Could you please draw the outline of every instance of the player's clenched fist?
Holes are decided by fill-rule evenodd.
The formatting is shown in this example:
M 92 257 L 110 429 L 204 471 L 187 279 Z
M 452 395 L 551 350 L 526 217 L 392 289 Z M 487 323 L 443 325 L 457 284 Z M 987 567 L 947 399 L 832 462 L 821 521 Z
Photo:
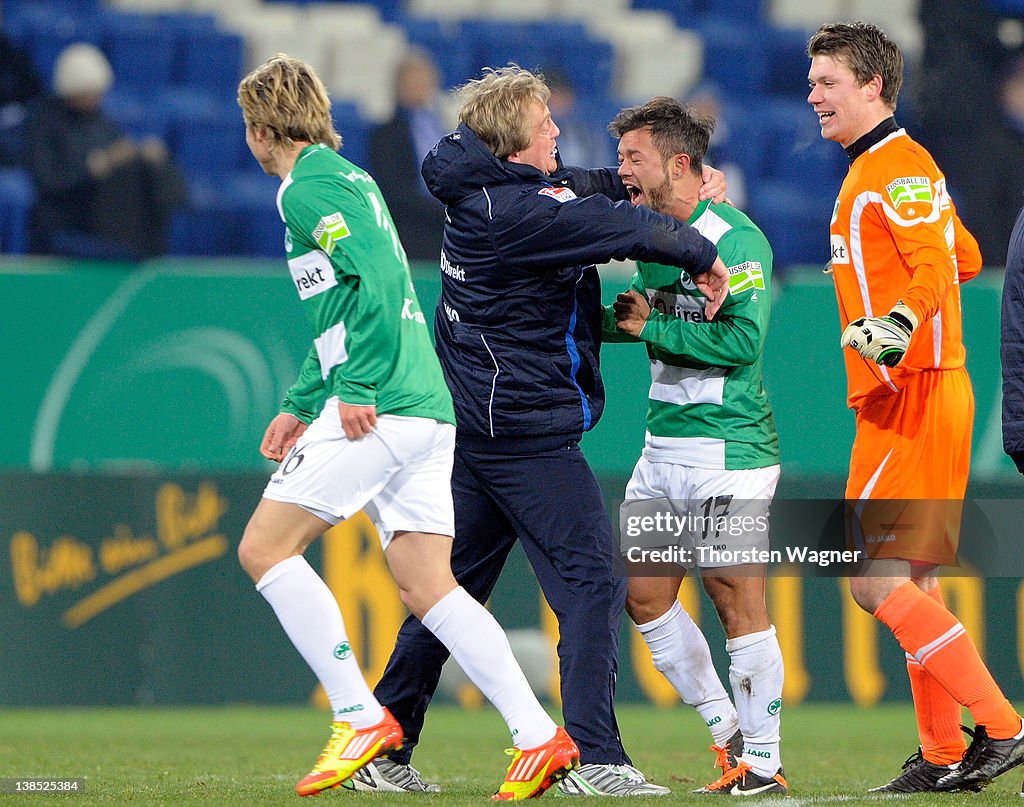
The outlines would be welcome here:
M 917 318 L 911 309 L 899 301 L 886 316 L 861 318 L 851 322 L 843 332 L 840 343 L 843 348 L 850 347 L 857 351 L 863 358 L 890 367 L 895 367 L 902 359 L 908 347 L 911 336 L 918 324 Z
M 651 313 L 651 309 L 646 298 L 631 288 L 628 292 L 618 294 L 613 307 L 617 328 L 634 337 L 639 337 Z

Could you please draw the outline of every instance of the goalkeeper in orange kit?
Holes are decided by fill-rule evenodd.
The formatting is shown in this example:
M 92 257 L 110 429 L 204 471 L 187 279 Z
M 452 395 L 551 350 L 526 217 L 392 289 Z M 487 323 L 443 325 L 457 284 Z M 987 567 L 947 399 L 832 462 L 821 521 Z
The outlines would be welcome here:
M 891 629 L 906 654 L 922 746 L 895 779 L 875 791 L 907 793 L 981 789 L 995 777 L 1024 762 L 1024 725 L 990 674 L 965 629 L 944 604 L 936 573 L 937 566 L 954 560 L 959 531 L 960 510 L 967 483 L 974 404 L 962 339 L 959 285 L 979 272 L 982 259 L 976 242 L 959 220 L 941 173 L 929 154 L 895 123 L 894 112 L 903 74 L 903 58 L 897 47 L 873 24 L 824 24 L 808 42 L 810 103 L 818 116 L 822 136 L 845 147 L 851 164 L 837 199 L 830 227 L 833 274 L 838 298 L 850 406 L 857 416 L 846 497 L 855 511 L 849 533 L 869 560 L 865 575 L 850 580 L 853 599 Z M 960 732 L 961 706 L 967 706 L 976 724 L 967 750 Z

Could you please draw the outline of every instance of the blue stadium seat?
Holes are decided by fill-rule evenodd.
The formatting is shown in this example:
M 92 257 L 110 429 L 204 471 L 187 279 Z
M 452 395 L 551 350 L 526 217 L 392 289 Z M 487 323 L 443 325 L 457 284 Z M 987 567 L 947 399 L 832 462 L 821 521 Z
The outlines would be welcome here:
M 911 75 L 907 76 L 899 95 L 896 113 L 896 120 L 901 127 L 905 127 L 912 136 L 919 130 L 919 97 L 916 82 L 919 80 L 912 70 Z
M 462 36 L 461 47 L 472 54 L 471 59 L 477 71 L 484 66 L 502 66 L 513 60 L 522 67 L 533 68 L 543 64 L 546 55 L 543 43 L 532 36 L 532 29 L 524 23 L 515 23 L 485 18 L 468 18 L 462 21 Z
M 103 0 L 48 0 L 49 4 L 55 9 L 60 9 L 79 16 L 96 13 L 102 10 L 106 4 Z
M 5 30 L 16 31 L 15 41 L 21 43 L 31 57 L 34 65 L 46 84 L 50 83 L 57 58 L 66 47 L 77 42 L 87 42 L 102 48 L 102 29 L 96 17 L 77 17 L 65 12 L 54 10 L 49 14 L 39 15 L 33 14 L 19 18 L 4 19 Z
M 550 22 L 534 23 L 510 22 L 487 19 L 467 19 L 462 22 L 461 42 L 448 49 L 462 52 L 461 69 L 465 74 L 462 79 L 476 77 L 483 66 L 500 67 L 512 62 L 531 70 L 557 68 L 566 75 L 578 93 L 607 96 L 612 85 L 615 60 L 613 47 L 608 43 L 591 39 L 581 23 L 563 22 L 553 26 Z
M 150 97 L 134 95 L 123 92 L 116 85 L 114 90 L 105 97 L 103 104 L 104 111 L 130 136 L 137 139 L 154 136 L 167 142 L 170 136 L 170 114 L 167 107 Z
M 283 258 L 285 254 L 284 241 L 284 226 L 276 205 L 276 195 L 280 184 L 278 179 L 261 174 L 244 173 L 232 176 L 226 184 L 225 191 L 230 206 L 241 221 L 239 254 L 251 257 L 262 257 Z
M 382 19 L 386 22 L 396 22 L 401 15 L 405 4 L 404 0 L 373 0 L 373 4 L 379 9 Z
M 285 227 L 279 216 L 276 207 L 255 212 L 247 220 L 250 234 L 247 239 L 250 250 L 247 254 L 252 256 L 284 260 L 286 253 L 284 238 Z
M 370 5 L 376 8 L 385 22 L 396 22 L 404 13 L 405 0 L 360 0 L 361 4 Z M 347 0 L 328 0 L 335 2 L 344 2 Z
M 174 83 L 179 86 L 202 90 L 225 102 L 233 102 L 236 96 L 238 83 L 243 76 L 244 64 L 244 43 L 240 36 L 221 32 L 211 27 L 204 31 L 189 27 L 180 29 L 180 35 L 177 39 L 179 68 L 173 76 Z
M 994 11 L 1000 14 L 1010 17 L 1020 17 L 1024 18 L 1024 0 L 987 0 L 987 5 Z
M 563 64 L 566 74 L 578 95 L 605 99 L 613 93 L 614 87 L 615 60 L 614 49 L 609 43 L 594 42 L 593 40 L 562 48 L 558 55 L 566 60 Z
M 733 163 L 741 168 L 747 188 L 770 178 L 773 169 L 769 152 L 773 129 L 770 115 L 765 113 L 766 99 L 762 96 L 736 96 L 719 94 L 718 133 L 711 145 L 712 162 L 724 164 Z
M 667 12 L 672 16 L 678 26 L 684 28 L 691 28 L 697 25 L 703 10 L 702 0 L 633 0 L 632 7 L 638 10 L 650 10 Z
M 806 53 L 808 34 L 801 30 L 776 28 L 769 28 L 765 31 L 768 42 L 765 54 L 767 59 L 766 72 L 766 90 L 771 96 L 804 101 L 808 93 L 807 76 L 810 60 Z
M 748 212 L 767 237 L 773 249 L 775 272 L 783 276 L 794 267 L 804 265 L 822 268 L 829 259 L 829 221 L 837 188 L 827 195 L 820 189 L 797 188 L 790 182 L 766 182 L 748 187 Z
M 153 16 L 118 13 L 107 13 L 102 16 L 103 40 L 102 46 L 110 61 L 117 86 L 127 91 L 142 94 L 153 94 L 170 83 L 175 54 L 175 38 L 172 31 L 165 27 Z
M 286 255 L 285 240 L 285 226 L 274 203 L 251 208 L 243 214 L 244 222 L 244 245 L 242 254 L 251 257 L 275 258 L 284 261 Z
M 239 246 L 243 239 L 244 222 L 238 214 L 220 206 L 199 208 L 189 207 L 172 215 L 169 231 L 168 255 L 178 257 L 231 256 L 240 254 Z
M 228 109 L 218 109 L 215 113 L 180 114 L 172 118 L 170 124 L 170 143 L 177 163 L 191 177 L 216 178 L 247 168 L 252 159 L 244 140 L 244 125 L 240 111 Z
M 341 153 L 345 158 L 363 168 L 368 168 L 369 135 L 373 124 L 366 120 L 354 103 L 346 101 L 333 101 L 332 106 L 332 117 L 337 131 L 341 134 L 343 142 Z
M 768 140 L 765 146 L 765 154 L 773 179 L 789 182 L 808 191 L 822 193 L 834 200 L 846 170 L 847 161 L 843 150 L 836 144 L 821 137 L 819 124 L 809 105 L 800 101 L 775 100 L 763 105 L 761 110 L 768 127 Z
M 477 62 L 479 66 L 501 67 L 513 62 L 526 69 L 533 71 L 542 71 L 545 65 L 549 64 L 549 49 L 542 43 L 532 41 L 520 36 L 515 36 L 513 32 L 518 29 L 511 29 L 508 41 L 492 43 L 485 47 L 478 50 Z
M 397 21 L 405 31 L 410 43 L 418 46 L 430 52 L 437 64 L 442 76 L 441 84 L 444 89 L 451 89 L 478 75 L 481 65 L 475 61 L 473 51 L 463 45 L 461 26 L 456 22 L 400 14 Z
M 27 53 L 31 53 L 35 38 L 40 32 L 48 30 L 51 26 L 51 20 L 54 16 L 49 8 L 43 7 L 39 2 L 22 2 L 6 3 L 2 6 L 2 26 L 4 34 L 10 39 L 12 43 Z M 70 15 L 66 15 L 73 25 L 75 19 Z
M 96 13 L 102 6 L 101 0 L 4 0 L 2 7 L 5 20 L 28 13 L 34 13 L 51 17 L 68 15 L 77 17 Z
M 741 23 L 746 27 L 754 28 L 765 23 L 767 19 L 767 0 L 697 0 L 697 4 L 701 12 L 707 20 L 727 21 L 733 23 Z
M 156 12 L 153 16 L 158 20 L 160 24 L 170 28 L 179 34 L 186 33 L 200 34 L 217 30 L 217 19 L 214 14 L 189 11 Z
M 704 77 L 716 83 L 725 91 L 731 94 L 759 95 L 767 92 L 767 40 L 762 29 L 755 26 L 741 26 L 716 20 L 701 24 L 698 29 L 704 44 Z
M 35 199 L 35 190 L 28 172 L 22 169 L 0 169 L 0 198 L 4 202 L 0 206 L 0 254 L 25 254 L 29 251 L 28 236 L 28 228 L 30 212 Z
M 616 154 L 617 140 L 607 133 L 607 126 L 625 104 L 606 95 L 589 95 L 577 94 L 575 106 L 575 112 L 577 120 L 589 127 L 602 138 L 606 149 L 606 156 L 603 165 L 586 167 L 614 167 L 617 161 Z M 556 118 L 556 124 L 561 122 Z
M 579 96 L 593 95 L 604 99 L 612 92 L 615 67 L 615 50 L 609 42 L 596 40 L 589 36 L 581 23 L 563 23 L 553 28 L 548 23 L 530 25 L 528 31 L 532 39 L 544 43 L 544 58 L 541 64 L 546 67 L 557 67 L 564 73 Z
M 522 27 L 523 34 L 536 41 L 548 43 L 549 48 L 558 48 L 578 41 L 590 39 L 587 27 L 582 21 L 560 20 L 554 26 L 550 20 L 542 20 L 519 23 L 516 24 Z
M 225 112 L 225 105 L 213 96 L 200 90 L 192 88 L 170 86 L 164 88 L 158 100 L 167 107 L 168 113 L 172 119 L 188 117 L 197 118 L 216 117 Z M 241 111 L 236 105 L 234 110 L 241 120 Z
M 169 254 L 173 256 L 193 257 L 202 256 L 229 256 L 242 254 L 244 240 L 246 236 L 246 226 L 239 204 L 230 194 L 223 177 L 215 181 L 207 179 L 191 179 L 188 184 L 189 197 L 188 204 L 172 216 L 169 235 Z

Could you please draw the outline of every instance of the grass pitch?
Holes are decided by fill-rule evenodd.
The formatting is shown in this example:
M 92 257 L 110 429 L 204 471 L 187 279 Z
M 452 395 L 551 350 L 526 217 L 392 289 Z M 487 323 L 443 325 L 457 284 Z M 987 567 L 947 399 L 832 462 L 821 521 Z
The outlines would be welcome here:
M 85 778 L 84 792 L 64 795 L 0 795 L 0 803 L 22 805 L 104 805 L 115 804 L 278 805 L 302 803 L 292 787 L 308 771 L 328 736 L 329 715 L 307 708 L 230 707 L 197 709 L 88 709 L 10 710 L 0 713 L 0 777 Z M 860 804 L 941 805 L 1017 803 L 1024 766 L 1003 776 L 981 794 L 936 794 L 898 799 L 867 796 L 865 790 L 889 780 L 916 746 L 916 728 L 910 706 L 887 706 L 865 711 L 848 706 L 813 706 L 786 709 L 783 714 L 783 759 L 791 786 L 791 796 L 758 800 L 762 804 Z M 507 761 L 501 751 L 509 742 L 501 719 L 491 708 L 471 712 L 443 705 L 430 709 L 423 743 L 413 761 L 427 779 L 441 783 L 442 794 L 355 794 L 337 789 L 315 798 L 313 805 L 363 803 L 376 807 L 424 802 L 433 805 L 484 805 L 501 780 Z M 672 787 L 673 795 L 656 799 L 657 805 L 707 804 L 709 799 L 688 792 L 714 778 L 707 731 L 691 709 L 624 705 L 618 711 L 623 739 L 635 762 L 652 780 Z M 545 798 L 565 804 L 569 801 L 550 792 Z

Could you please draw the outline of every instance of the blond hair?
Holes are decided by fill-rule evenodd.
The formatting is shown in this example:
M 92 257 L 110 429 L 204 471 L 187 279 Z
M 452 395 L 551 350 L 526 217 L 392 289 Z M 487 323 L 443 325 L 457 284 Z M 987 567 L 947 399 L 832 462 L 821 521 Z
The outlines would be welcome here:
M 238 100 L 246 125 L 265 127 L 270 135 L 270 149 L 280 146 L 289 150 L 298 141 L 323 144 L 335 150 L 341 147 L 342 141 L 334 126 L 331 115 L 331 102 L 323 83 L 308 64 L 280 53 L 244 77 L 238 87 Z
M 527 148 L 532 138 L 532 123 L 529 115 L 531 102 L 537 101 L 546 106 L 551 91 L 541 76 L 512 63 L 499 69 L 485 68 L 481 79 L 471 80 L 458 89 L 464 100 L 458 118 L 477 135 L 497 158 L 506 159 L 509 155 Z

